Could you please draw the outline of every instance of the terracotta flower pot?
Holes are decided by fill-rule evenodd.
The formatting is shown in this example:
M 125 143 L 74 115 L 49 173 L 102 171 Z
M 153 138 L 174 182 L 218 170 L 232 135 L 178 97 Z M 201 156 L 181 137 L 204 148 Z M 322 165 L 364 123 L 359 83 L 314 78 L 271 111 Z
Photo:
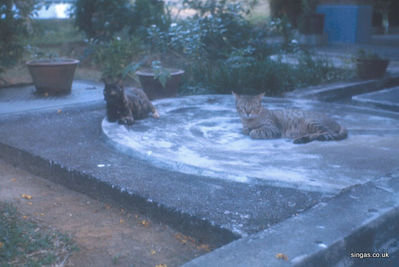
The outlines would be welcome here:
M 381 59 L 358 59 L 356 60 L 357 72 L 358 76 L 363 79 L 373 79 L 382 77 L 385 73 L 388 65 L 389 64 L 389 60 Z
M 176 69 L 170 69 L 170 76 L 167 81 L 164 88 L 158 79 L 154 79 L 154 73 L 149 69 L 143 69 L 145 70 L 140 70 L 135 73 L 139 78 L 140 83 L 143 88 L 144 92 L 146 93 L 150 100 L 155 99 L 171 97 L 176 97 L 177 93 L 184 71 Z
M 48 94 L 52 95 L 59 94 L 67 94 L 71 92 L 72 83 L 76 67 L 80 60 L 72 59 L 50 59 L 48 60 L 32 60 L 27 62 L 26 65 L 27 65 L 34 84 L 36 88 L 36 92 L 40 94 Z

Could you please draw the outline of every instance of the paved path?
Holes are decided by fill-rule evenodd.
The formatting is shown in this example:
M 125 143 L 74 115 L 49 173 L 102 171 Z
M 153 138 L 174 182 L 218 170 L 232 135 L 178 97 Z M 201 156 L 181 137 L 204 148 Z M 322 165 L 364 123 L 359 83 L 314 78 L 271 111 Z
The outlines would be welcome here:
M 299 216 L 304 223 L 312 219 L 323 223 L 310 209 L 323 210 L 323 202 L 331 205 L 322 218 L 335 217 L 342 208 L 351 205 L 355 212 L 357 199 L 373 193 L 370 188 L 376 187 L 389 191 L 390 185 L 386 186 L 378 179 L 398 167 L 398 114 L 361 108 L 310 102 L 270 99 L 271 103 L 277 107 L 295 106 L 323 111 L 339 118 L 350 129 L 350 137 L 343 142 L 316 143 L 295 147 L 288 143 L 277 141 L 276 145 L 287 148 L 287 157 L 292 157 L 292 151 L 316 156 L 307 160 L 314 170 L 331 170 L 323 175 L 309 172 L 310 178 L 319 183 L 318 187 L 305 187 L 300 180 L 283 184 L 275 184 L 263 181 L 258 177 L 251 182 L 242 181 L 223 177 L 212 177 L 199 173 L 187 173 L 171 168 L 166 168 L 132 154 L 121 153 L 108 143 L 102 131 L 101 124 L 105 115 L 104 103 L 101 99 L 101 89 L 83 99 L 79 97 L 25 101 L 31 97 L 32 88 L 14 88 L 13 91 L 4 91 L 0 103 L 0 157 L 11 163 L 24 168 L 33 174 L 42 176 L 93 197 L 117 201 L 127 209 L 141 212 L 160 222 L 165 223 L 215 246 L 220 246 L 237 238 L 247 236 L 250 243 L 253 234 L 258 233 L 261 237 L 282 229 L 280 223 L 293 216 Z M 375 219 L 381 218 L 376 229 L 378 234 L 372 234 L 369 241 L 360 251 L 368 251 L 381 248 L 379 230 L 386 229 L 382 238 L 392 237 L 394 241 L 399 235 L 395 224 L 387 228 L 384 224 L 392 225 L 392 216 L 396 218 L 398 207 L 397 195 L 392 192 L 384 203 L 385 209 L 370 206 L 368 215 L 363 217 L 362 208 L 358 212 L 346 213 L 342 226 L 345 231 L 334 233 L 333 229 L 325 229 L 324 234 L 333 234 L 336 238 L 325 243 L 315 243 L 326 245 L 309 250 L 308 261 L 321 250 L 333 249 L 335 245 L 351 241 L 357 244 L 356 231 L 363 233 L 360 227 L 367 226 Z M 163 120 L 169 120 L 173 115 L 174 106 L 168 114 L 167 101 L 158 101 Z M 218 99 L 229 99 L 228 96 L 212 96 L 207 105 L 220 109 Z M 261 260 L 268 261 L 273 252 L 263 243 L 260 254 L 264 256 Z M 335 260 L 339 260 L 352 250 L 357 248 L 349 245 L 341 249 Z M 333 179 L 324 185 L 331 190 L 323 189 L 323 182 L 347 171 L 345 175 L 335 179 L 340 186 L 333 188 Z M 74 83 L 73 94 L 87 92 L 87 87 Z M 286 235 L 297 227 L 295 222 L 287 222 Z M 189 102 L 199 104 L 205 97 L 184 98 Z M 291 260 L 301 244 L 297 244 L 287 254 Z M 366 187 L 360 195 L 344 193 Z M 269 180 L 278 180 L 279 173 L 269 173 Z M 227 114 L 233 116 L 231 104 L 227 103 Z M 355 217 L 359 218 L 354 228 L 345 222 L 355 221 Z M 298 163 L 297 170 L 303 169 L 305 163 Z M 217 262 L 211 257 L 206 266 L 212 266 L 211 262 Z M 299 258 L 295 257 L 298 265 L 305 263 Z M 276 165 L 271 158 L 266 164 Z M 334 165 L 339 166 L 334 175 Z M 263 266 L 261 262 L 252 266 Z M 395 245 L 391 249 L 394 256 Z M 347 185 L 344 176 L 348 176 Z M 26 106 L 20 103 L 26 101 Z

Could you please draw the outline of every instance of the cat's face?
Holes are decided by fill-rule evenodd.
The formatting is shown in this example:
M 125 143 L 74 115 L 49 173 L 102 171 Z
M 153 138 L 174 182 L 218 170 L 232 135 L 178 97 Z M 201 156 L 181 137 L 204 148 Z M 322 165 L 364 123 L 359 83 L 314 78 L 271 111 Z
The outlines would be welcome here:
M 261 102 L 264 95 L 264 93 L 257 95 L 254 96 L 250 95 L 239 95 L 233 92 L 233 94 L 235 97 L 235 102 L 237 110 L 238 113 L 241 118 L 249 120 L 254 119 L 256 119 L 262 111 L 263 109 Z
M 122 100 L 124 94 L 123 87 L 119 85 L 121 84 L 115 83 L 107 83 L 105 84 L 104 93 L 104 97 L 106 101 L 116 102 Z

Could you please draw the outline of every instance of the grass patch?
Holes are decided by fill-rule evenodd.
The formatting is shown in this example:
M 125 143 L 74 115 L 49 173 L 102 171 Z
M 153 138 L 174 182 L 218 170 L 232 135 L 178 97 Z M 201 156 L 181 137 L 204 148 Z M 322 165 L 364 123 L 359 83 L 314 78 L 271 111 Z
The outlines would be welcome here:
M 74 25 L 74 21 L 70 19 L 37 19 L 32 21 L 32 26 L 34 33 L 30 41 L 30 45 L 35 46 L 52 46 L 61 45 L 65 43 L 82 42 L 84 39 L 84 35 L 77 30 Z
M 23 217 L 11 204 L 0 202 L 0 266 L 6 267 L 11 266 L 39 266 L 59 264 L 63 263 L 73 250 L 77 250 L 76 246 L 69 237 L 56 231 L 49 229 Z

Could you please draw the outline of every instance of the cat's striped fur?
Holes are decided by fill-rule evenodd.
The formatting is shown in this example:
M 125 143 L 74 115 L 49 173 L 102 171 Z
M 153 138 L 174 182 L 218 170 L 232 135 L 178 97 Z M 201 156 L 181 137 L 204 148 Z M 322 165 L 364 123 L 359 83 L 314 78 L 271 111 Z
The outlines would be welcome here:
M 341 140 L 347 138 L 347 130 L 331 118 L 319 113 L 299 110 L 269 110 L 263 107 L 261 103 L 264 93 L 256 96 L 242 95 L 238 95 L 234 93 L 237 110 L 243 125 L 243 133 L 254 139 L 263 139 L 286 138 L 293 139 L 293 142 L 297 144 L 310 142 L 316 140 L 322 141 L 337 140 Z

